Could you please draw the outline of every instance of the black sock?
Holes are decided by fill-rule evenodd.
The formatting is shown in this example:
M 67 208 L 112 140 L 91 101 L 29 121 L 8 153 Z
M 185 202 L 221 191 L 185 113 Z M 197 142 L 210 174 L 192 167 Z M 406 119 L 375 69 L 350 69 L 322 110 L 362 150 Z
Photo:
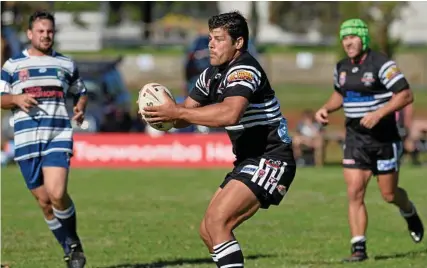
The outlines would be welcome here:
M 61 211 L 53 207 L 53 211 L 55 216 L 59 221 L 65 229 L 67 233 L 67 242 L 70 244 L 76 243 L 80 243 L 80 240 L 77 234 L 76 227 L 76 216 L 74 204 L 72 203 L 70 207 L 63 211 Z
M 220 244 L 215 246 L 214 247 L 214 252 L 216 255 L 218 261 L 217 264 L 220 267 L 224 266 L 229 267 L 244 267 L 244 259 L 243 254 L 239 245 L 237 241 L 236 240 L 232 240 Z
M 49 220 L 45 218 L 45 220 L 49 228 L 52 232 L 56 238 L 58 242 L 59 242 L 63 249 L 65 254 L 69 254 L 70 251 L 69 247 L 66 242 L 67 240 L 67 233 L 65 229 L 56 217 L 51 220 Z

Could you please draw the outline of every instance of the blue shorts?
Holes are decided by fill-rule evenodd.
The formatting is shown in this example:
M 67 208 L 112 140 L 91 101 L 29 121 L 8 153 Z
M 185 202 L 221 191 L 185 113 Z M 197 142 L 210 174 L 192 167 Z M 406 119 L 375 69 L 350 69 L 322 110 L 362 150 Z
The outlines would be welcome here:
M 71 155 L 66 152 L 53 152 L 46 155 L 18 161 L 21 171 L 26 183 L 27 187 L 31 190 L 36 188 L 42 186 L 44 182 L 42 168 L 45 167 L 61 167 L 69 169 L 70 163 L 70 159 Z

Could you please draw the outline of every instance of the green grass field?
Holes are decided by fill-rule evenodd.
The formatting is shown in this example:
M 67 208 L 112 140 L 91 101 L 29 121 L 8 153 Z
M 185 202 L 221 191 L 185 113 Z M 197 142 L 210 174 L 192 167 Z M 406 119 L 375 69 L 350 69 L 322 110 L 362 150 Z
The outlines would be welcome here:
M 208 253 L 198 236 L 198 225 L 211 196 L 222 180 L 227 170 L 144 169 L 138 170 L 84 170 L 74 169 L 71 174 L 70 191 L 77 207 L 79 232 L 84 244 L 88 260 L 88 267 L 111 268 L 176 267 L 215 267 L 210 261 Z M 238 229 L 236 233 L 246 257 L 246 267 L 385 267 L 389 268 L 414 267 L 425 268 L 427 261 L 427 243 L 413 244 L 406 230 L 406 225 L 396 208 L 383 202 L 373 179 L 366 196 L 369 213 L 368 246 L 370 258 L 365 264 L 345 265 L 339 262 L 349 251 L 349 235 L 346 216 L 346 192 L 340 167 L 326 167 L 322 168 L 302 168 L 297 171 L 297 176 L 290 191 L 280 206 L 261 212 Z M 17 167 L 2 168 L 2 263 L 14 268 L 63 267 L 61 249 L 48 229 L 36 204 L 27 190 Z M 427 184 L 425 169 L 403 166 L 401 185 L 406 188 L 424 220 L 427 221 Z

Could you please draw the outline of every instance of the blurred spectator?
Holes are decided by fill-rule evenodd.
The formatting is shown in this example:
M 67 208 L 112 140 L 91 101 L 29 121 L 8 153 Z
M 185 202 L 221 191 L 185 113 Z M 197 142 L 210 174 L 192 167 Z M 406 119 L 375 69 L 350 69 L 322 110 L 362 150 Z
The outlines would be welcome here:
M 316 166 L 322 166 L 324 163 L 324 140 L 322 128 L 320 124 L 315 121 L 314 116 L 314 112 L 311 110 L 304 110 L 301 119 L 297 126 L 297 134 L 293 136 L 293 146 L 295 159 L 297 160 L 297 164 L 302 165 L 308 164 L 309 160 L 304 158 L 303 152 L 307 152 L 314 153 L 314 162 Z
M 413 119 L 413 104 L 410 104 L 403 109 L 395 113 L 397 125 L 401 136 L 403 141 L 404 149 L 405 153 L 409 154 L 413 165 L 420 165 L 419 157 L 420 147 L 423 147 L 417 145 L 422 142 L 422 139 L 426 137 L 427 133 L 427 120 L 421 119 Z

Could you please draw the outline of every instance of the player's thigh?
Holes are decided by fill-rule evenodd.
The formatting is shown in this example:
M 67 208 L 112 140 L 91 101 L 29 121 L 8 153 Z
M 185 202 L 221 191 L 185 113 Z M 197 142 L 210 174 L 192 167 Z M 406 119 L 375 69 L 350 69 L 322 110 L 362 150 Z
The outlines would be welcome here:
M 259 157 L 257 158 L 250 158 L 244 161 L 236 167 L 231 175 L 226 178 L 221 186 L 224 188 L 228 182 L 234 179 L 243 182 L 253 193 L 257 198 L 261 204 L 261 208 L 266 209 L 270 207 L 270 205 L 279 205 L 292 183 L 296 173 L 296 166 L 287 164 L 286 160 L 273 157 Z
M 20 168 L 22 176 L 23 176 L 26 184 L 27 188 L 31 191 L 43 185 L 44 181 L 42 169 L 42 158 L 40 157 L 36 157 L 28 159 L 24 160 L 21 160 L 17 162 Z
M 347 196 L 350 201 L 361 201 L 364 197 L 367 186 L 372 175 L 372 170 L 353 168 L 344 168 L 343 171 L 344 177 L 347 187 Z
M 378 185 L 383 196 L 392 195 L 395 191 L 397 189 L 398 183 L 400 163 L 400 159 L 403 149 L 402 142 L 396 142 L 385 145 L 378 149 L 377 156 L 377 168 L 376 173 L 377 177 Z
M 255 214 L 261 205 L 257 198 L 254 194 L 245 184 L 238 180 L 231 180 L 221 191 L 209 207 L 206 213 L 205 219 L 208 229 L 214 229 L 217 227 L 225 227 L 232 230 L 238 225 Z
M 65 194 L 67 190 L 67 186 L 68 176 L 70 161 L 70 154 L 63 152 L 55 152 L 47 155 L 43 157 L 43 164 L 42 164 L 44 179 L 44 184 L 49 195 L 52 199 L 57 200 L 61 199 Z

